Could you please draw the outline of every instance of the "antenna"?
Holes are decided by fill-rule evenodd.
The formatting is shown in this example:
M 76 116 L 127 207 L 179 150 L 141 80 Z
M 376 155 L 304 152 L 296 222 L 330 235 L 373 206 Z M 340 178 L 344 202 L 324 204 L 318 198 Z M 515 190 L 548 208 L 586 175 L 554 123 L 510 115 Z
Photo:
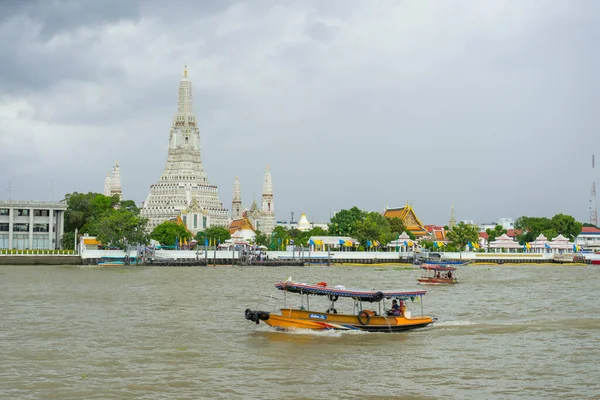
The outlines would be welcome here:
M 52 180 L 51 183 L 51 199 L 53 202 L 55 193 L 54 186 L 54 180 Z
M 9 201 L 13 200 L 12 199 L 12 191 L 13 193 L 14 189 L 12 189 L 12 183 L 10 182 L 9 181 L 8 188 L 6 189 L 9 193 Z
M 597 215 L 596 196 L 596 192 L 595 181 L 592 181 L 591 187 L 590 210 L 590 224 L 597 226 L 598 222 Z M 595 157 L 596 156 L 592 155 L 592 168 L 593 174 L 594 176 L 595 164 Z
M 294 213 L 292 210 L 291 215 L 290 225 L 293 224 L 294 220 Z

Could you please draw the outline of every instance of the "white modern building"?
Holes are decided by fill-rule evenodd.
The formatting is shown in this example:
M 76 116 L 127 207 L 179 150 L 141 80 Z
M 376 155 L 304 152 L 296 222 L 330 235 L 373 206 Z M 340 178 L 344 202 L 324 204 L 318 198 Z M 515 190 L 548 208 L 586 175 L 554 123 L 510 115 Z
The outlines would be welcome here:
M 62 202 L 20 201 L 0 201 L 0 249 L 44 249 L 53 250 L 61 248 L 61 241 L 64 231 L 64 214 L 67 209 L 66 203 Z
M 595 251 L 600 250 L 600 229 L 593 227 L 583 227 L 581 233 L 577 237 L 575 241 L 576 245 L 583 247 L 585 249 L 593 250 Z
M 156 184 L 150 186 L 150 192 L 141 209 L 141 215 L 149 219 L 148 228 L 151 230 L 162 222 L 180 217 L 185 214 L 193 203 L 198 207 L 197 215 L 203 215 L 201 221 L 207 225 L 201 225 L 198 219 L 197 231 L 210 226 L 218 226 L 227 227 L 229 223 L 229 215 L 219 198 L 217 186 L 210 184 L 203 166 L 201 158 L 200 133 L 192 105 L 192 84 L 188 77 L 187 68 L 185 68 L 183 76 L 179 86 L 178 107 L 171 126 L 167 161 L 163 173 Z

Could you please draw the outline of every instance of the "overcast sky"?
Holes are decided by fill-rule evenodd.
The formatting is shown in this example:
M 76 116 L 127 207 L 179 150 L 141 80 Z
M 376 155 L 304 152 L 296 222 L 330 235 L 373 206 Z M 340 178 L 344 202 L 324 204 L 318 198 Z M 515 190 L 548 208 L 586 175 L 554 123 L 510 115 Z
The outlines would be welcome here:
M 177 89 L 186 63 L 194 91 L 194 107 L 200 126 L 203 162 L 210 182 L 218 186 L 222 203 L 230 210 L 233 181 L 239 175 L 244 206 L 260 200 L 264 170 L 268 165 L 272 171 L 277 219 L 286 220 L 294 210 L 296 221 L 304 211 L 313 222 L 327 221 L 333 211 L 354 206 L 373 211 L 410 202 L 424 223 L 447 224 L 454 203 L 457 218 L 486 222 L 502 217 L 549 216 L 562 212 L 588 223 L 591 181 L 600 175 L 591 171 L 591 154 L 600 155 L 599 71 L 600 1 L 347 1 L 121 1 L 49 1 L 3 0 L 0 6 L 0 197 L 17 199 L 60 200 L 66 192 L 102 192 L 105 177 L 117 159 L 121 167 L 124 197 L 141 203 L 160 176 L 166 160 L 170 127 L 177 104 Z

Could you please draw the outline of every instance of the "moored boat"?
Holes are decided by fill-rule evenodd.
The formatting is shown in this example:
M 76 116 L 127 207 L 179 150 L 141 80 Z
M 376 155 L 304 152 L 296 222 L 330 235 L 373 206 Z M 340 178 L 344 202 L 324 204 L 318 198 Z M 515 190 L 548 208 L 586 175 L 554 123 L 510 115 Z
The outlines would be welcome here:
M 423 315 L 422 299 L 426 291 L 375 290 L 347 289 L 342 286 L 330 287 L 324 281 L 314 285 L 298 283 L 289 280 L 275 284 L 276 288 L 284 292 L 284 307 L 279 309 L 279 313 L 257 310 L 245 309 L 245 318 L 257 324 L 261 321 L 270 326 L 281 330 L 298 329 L 323 330 L 358 330 L 376 332 L 396 332 L 425 327 L 433 323 L 436 319 Z M 310 310 L 310 296 L 318 296 L 326 300 L 328 304 L 327 311 Z M 287 307 L 287 293 L 299 294 L 302 302 L 299 308 Z M 337 302 L 341 299 L 352 299 L 351 311 L 337 310 Z M 419 316 L 414 316 L 407 306 L 409 302 L 421 303 L 421 312 Z
M 422 276 L 417 279 L 419 284 L 424 285 L 448 285 L 458 283 L 456 276 L 456 268 L 445 265 L 439 264 L 425 264 L 420 267 L 423 272 Z

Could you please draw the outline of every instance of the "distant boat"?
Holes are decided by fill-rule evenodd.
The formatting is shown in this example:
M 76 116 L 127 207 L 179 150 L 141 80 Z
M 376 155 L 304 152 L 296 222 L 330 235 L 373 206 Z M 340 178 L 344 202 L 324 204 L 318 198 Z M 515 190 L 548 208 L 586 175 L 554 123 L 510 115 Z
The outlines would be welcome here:
M 425 264 L 420 267 L 423 271 L 422 277 L 418 278 L 418 283 L 422 285 L 449 285 L 458 283 L 456 276 L 456 268 L 448 266 L 437 264 Z

